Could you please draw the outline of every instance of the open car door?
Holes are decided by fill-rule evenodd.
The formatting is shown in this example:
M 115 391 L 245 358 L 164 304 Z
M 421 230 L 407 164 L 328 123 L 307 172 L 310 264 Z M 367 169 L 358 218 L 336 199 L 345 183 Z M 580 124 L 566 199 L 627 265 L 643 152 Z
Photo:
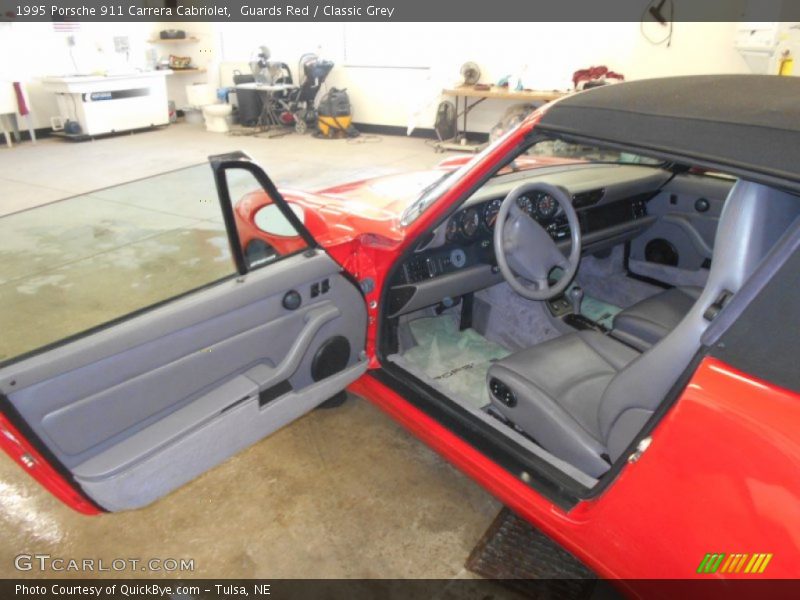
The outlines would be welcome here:
M 314 240 L 303 224 L 302 208 L 289 206 L 260 167 L 240 153 L 211 157 L 211 170 L 206 167 L 182 187 L 196 185 L 198 178 L 206 177 L 208 198 L 216 191 L 221 211 L 218 227 L 224 222 L 230 248 L 230 272 L 220 279 L 11 359 L 0 367 L 0 438 L 2 445 L 26 470 L 75 507 L 90 513 L 92 504 L 109 512 L 143 507 L 318 406 L 358 378 L 366 369 L 365 345 L 367 313 L 363 295 L 337 264 Z M 236 229 L 231 200 L 260 187 L 278 207 L 267 213 L 272 229 L 293 240 L 290 253 L 275 250 L 252 266 L 246 262 Z

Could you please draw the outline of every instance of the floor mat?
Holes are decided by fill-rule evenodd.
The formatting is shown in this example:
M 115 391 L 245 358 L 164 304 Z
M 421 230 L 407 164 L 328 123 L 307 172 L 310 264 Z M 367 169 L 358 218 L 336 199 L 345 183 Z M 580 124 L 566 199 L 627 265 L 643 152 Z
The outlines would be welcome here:
M 458 318 L 450 314 L 434 317 L 425 317 L 409 322 L 410 329 L 417 345 L 403 354 L 403 358 L 445 387 L 456 397 L 468 402 L 476 408 L 481 408 L 489 404 L 489 396 L 486 381 L 486 375 L 492 362 L 511 354 L 505 348 L 488 340 L 472 329 L 459 330 Z
M 597 584 L 597 576 L 573 556 L 511 511 L 504 507 L 471 553 L 465 565 L 469 571 L 490 579 L 498 580 L 505 585 L 532 598 L 545 598 L 586 599 L 591 597 Z

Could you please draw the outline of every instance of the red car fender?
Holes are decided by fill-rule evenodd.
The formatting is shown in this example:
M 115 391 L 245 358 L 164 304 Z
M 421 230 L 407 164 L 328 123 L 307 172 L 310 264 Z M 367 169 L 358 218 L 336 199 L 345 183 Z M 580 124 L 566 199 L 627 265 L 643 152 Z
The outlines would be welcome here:
M 81 494 L 59 473 L 55 470 L 12 424 L 4 415 L 0 413 L 0 446 L 23 470 L 27 472 L 45 488 L 65 504 L 84 515 L 95 515 L 102 512 L 98 507 Z

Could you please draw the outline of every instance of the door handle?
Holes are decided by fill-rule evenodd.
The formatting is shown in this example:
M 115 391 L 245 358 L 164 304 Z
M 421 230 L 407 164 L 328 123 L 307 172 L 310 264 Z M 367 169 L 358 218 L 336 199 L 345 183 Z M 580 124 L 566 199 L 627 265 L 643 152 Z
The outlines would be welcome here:
M 281 362 L 274 367 L 263 364 L 257 365 L 246 372 L 246 376 L 251 379 L 262 389 L 271 385 L 275 382 L 287 379 L 298 369 L 306 350 L 320 329 L 326 324 L 341 315 L 339 308 L 332 304 L 326 304 L 312 309 L 304 314 L 304 326 Z

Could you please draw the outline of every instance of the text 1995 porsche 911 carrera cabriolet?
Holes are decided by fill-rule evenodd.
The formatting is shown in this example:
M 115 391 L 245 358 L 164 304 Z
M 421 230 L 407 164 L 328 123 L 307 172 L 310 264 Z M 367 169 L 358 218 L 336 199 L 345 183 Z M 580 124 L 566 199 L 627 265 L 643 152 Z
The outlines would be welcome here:
M 800 373 L 797 349 L 800 322 L 800 81 L 790 78 L 734 75 L 685 77 L 624 83 L 578 93 L 543 107 L 474 158 L 450 158 L 431 171 L 386 176 L 312 192 L 278 190 L 263 169 L 241 153 L 210 158 L 236 271 L 223 280 L 8 362 L 0 368 L 2 447 L 65 503 L 86 514 L 142 507 L 318 406 L 340 400 L 346 389 L 371 401 L 603 577 L 800 577 Z M 719 554 L 761 557 L 729 564 Z

